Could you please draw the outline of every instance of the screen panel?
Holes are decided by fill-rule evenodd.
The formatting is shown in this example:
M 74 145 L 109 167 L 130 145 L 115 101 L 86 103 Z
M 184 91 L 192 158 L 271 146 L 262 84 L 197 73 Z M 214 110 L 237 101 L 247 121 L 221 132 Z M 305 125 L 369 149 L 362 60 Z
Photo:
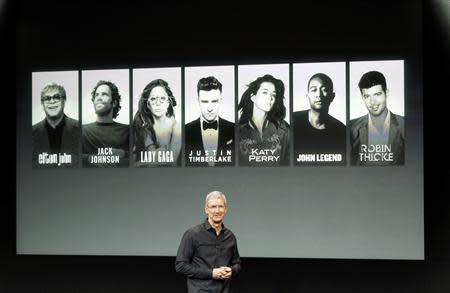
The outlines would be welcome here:
M 379 47 L 363 41 L 363 32 L 350 28 L 347 23 L 338 24 L 329 12 L 330 20 L 323 25 L 335 34 L 318 40 L 313 36 L 321 33 L 320 28 L 308 26 L 305 30 L 300 29 L 309 16 L 282 30 L 283 21 L 265 32 L 277 32 L 275 40 L 292 46 L 264 46 L 263 33 L 257 33 L 255 43 L 242 42 L 249 36 L 245 32 L 253 28 L 240 13 L 237 21 L 230 25 L 233 34 L 227 40 L 212 42 L 213 34 L 200 42 L 207 50 L 199 52 L 199 41 L 183 43 L 183 58 L 178 51 L 180 43 L 154 33 L 150 27 L 138 30 L 136 25 L 130 24 L 127 37 L 130 42 L 147 38 L 152 41 L 164 38 L 168 45 L 163 48 L 158 46 L 126 52 L 113 46 L 107 49 L 93 43 L 88 53 L 83 47 L 92 37 L 80 34 L 83 24 L 73 27 L 63 24 L 58 30 L 72 32 L 83 40 L 82 44 L 70 43 L 79 52 L 70 56 L 49 45 L 47 37 L 30 29 L 39 19 L 30 12 L 22 20 L 23 29 L 20 33 L 27 38 L 19 39 L 19 55 L 23 57 L 18 66 L 17 113 L 17 253 L 22 254 L 120 255 L 175 255 L 182 232 L 205 219 L 204 198 L 210 190 L 221 190 L 227 195 L 230 209 L 224 223 L 236 234 L 241 255 L 247 257 L 353 258 L 362 259 L 423 259 L 423 168 L 422 79 L 420 39 L 420 23 L 405 26 L 399 19 L 420 19 L 420 7 L 401 2 L 384 11 L 396 19 L 396 27 L 386 16 L 386 22 L 375 27 L 383 32 Z M 184 153 L 186 140 L 187 108 L 197 106 L 187 102 L 187 81 L 188 67 L 233 67 L 234 97 L 233 116 L 227 110 L 228 119 L 235 123 L 235 141 L 240 140 L 238 104 L 241 98 L 240 68 L 284 64 L 288 71 L 285 80 L 287 117 L 285 121 L 290 126 L 289 163 L 283 166 L 241 166 L 238 160 L 229 167 L 208 166 L 188 167 L 185 160 L 173 168 L 137 168 L 131 164 L 120 168 L 85 168 L 80 164 L 70 168 L 34 168 L 32 164 L 33 152 L 33 125 L 45 118 L 34 121 L 34 111 L 43 113 L 41 101 L 33 102 L 42 89 L 34 89 L 34 76 L 47 72 L 75 72 L 78 97 L 72 91 L 70 99 L 78 103 L 72 118 L 79 121 L 81 131 L 84 114 L 80 107 L 85 105 L 83 78 L 88 71 L 123 70 L 128 81 L 118 90 L 127 92 L 128 100 L 118 116 L 127 118 L 125 124 L 131 125 L 134 117 L 133 106 L 141 90 L 133 87 L 138 69 L 179 68 L 179 79 L 170 83 L 181 83 L 178 93 L 181 102 L 174 117 L 181 118 L 182 149 Z M 404 81 L 387 77 L 388 88 L 399 86 L 405 101 L 391 112 L 404 117 L 404 164 L 392 166 L 355 166 L 350 161 L 351 148 L 349 122 L 359 115 L 353 116 L 353 101 L 358 99 L 357 77 L 352 80 L 353 64 L 385 62 L 394 61 L 402 63 Z M 297 88 L 296 72 L 298 66 L 321 64 L 325 62 L 342 64 L 346 69 L 338 78 L 331 76 L 337 85 L 339 78 L 345 79 L 345 114 L 329 111 L 346 126 L 346 150 L 348 157 L 343 165 L 311 166 L 298 166 L 294 164 L 295 123 L 293 117 L 298 99 Z M 196 36 L 196 24 L 183 21 L 185 13 L 174 11 L 176 17 L 186 24 L 185 28 L 164 28 L 176 40 L 183 40 L 183 35 Z M 368 12 L 367 18 L 375 14 L 358 6 L 354 11 L 338 9 L 349 21 L 354 12 Z M 325 49 L 324 42 L 331 42 L 333 38 L 348 39 L 347 43 L 334 43 Z M 300 39 L 287 41 L 294 30 Z M 131 155 L 135 136 L 131 135 L 129 150 Z M 43 21 L 38 26 L 44 30 L 50 23 Z M 365 65 L 364 70 L 383 70 Z M 319 65 L 314 71 L 328 73 Z M 96 38 L 107 39 L 111 36 L 106 33 Z M 282 20 L 296 19 L 291 13 Z M 228 50 L 231 38 L 235 50 Z M 113 23 L 112 31 L 121 32 Z M 83 149 L 80 141 L 75 152 Z M 59 46 L 68 46 L 63 38 Z M 65 82 L 67 95 L 71 86 Z M 188 10 L 194 16 L 202 13 Z M 259 71 L 255 78 L 266 73 Z M 26 46 L 28 41 L 36 46 Z M 38 48 L 31 54 L 31 47 Z

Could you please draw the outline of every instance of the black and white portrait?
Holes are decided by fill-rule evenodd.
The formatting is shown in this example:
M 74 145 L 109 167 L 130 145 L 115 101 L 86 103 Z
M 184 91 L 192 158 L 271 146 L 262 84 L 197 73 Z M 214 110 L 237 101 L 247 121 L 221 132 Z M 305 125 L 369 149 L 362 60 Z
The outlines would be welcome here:
M 133 115 L 132 127 L 133 139 L 133 165 L 137 167 L 160 166 L 181 166 L 181 160 L 182 135 L 181 124 L 181 68 L 178 67 L 174 68 L 155 68 L 133 69 L 133 107 L 132 111 Z
M 32 72 L 32 79 L 32 164 L 34 168 L 46 168 L 79 167 L 80 142 L 79 111 L 78 71 L 55 71 L 53 72 Z
M 235 153 L 235 97 L 234 66 L 211 66 L 207 67 L 185 67 L 185 100 L 186 104 L 185 111 L 185 166 L 234 166 Z
M 360 165 L 383 166 L 388 165 L 403 165 L 405 158 L 404 108 L 404 60 L 391 60 L 389 61 L 350 62 L 350 123 L 351 165 Z
M 90 70 L 82 71 L 82 145 L 83 167 L 129 167 L 129 153 L 130 135 L 129 118 L 130 114 L 129 85 L 129 69 L 122 70 Z
M 239 126 L 238 136 L 239 166 L 282 166 L 289 165 L 290 151 L 289 100 L 289 64 L 272 64 L 270 65 L 246 65 L 238 66 L 239 100 L 238 108 Z
M 323 63 L 301 63 L 293 64 L 293 123 L 294 165 L 345 165 L 346 161 L 346 71 L 345 62 L 325 62 Z

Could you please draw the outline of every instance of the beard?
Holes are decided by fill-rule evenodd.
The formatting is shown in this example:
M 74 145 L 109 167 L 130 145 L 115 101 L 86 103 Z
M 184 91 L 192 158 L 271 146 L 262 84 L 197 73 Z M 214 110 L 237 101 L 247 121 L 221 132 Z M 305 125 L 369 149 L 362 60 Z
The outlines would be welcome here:
M 113 107 L 112 107 L 111 103 L 107 106 L 105 106 L 99 109 L 98 110 L 95 106 L 95 113 L 99 116 L 107 116 L 113 111 Z M 106 103 L 103 104 L 107 105 Z

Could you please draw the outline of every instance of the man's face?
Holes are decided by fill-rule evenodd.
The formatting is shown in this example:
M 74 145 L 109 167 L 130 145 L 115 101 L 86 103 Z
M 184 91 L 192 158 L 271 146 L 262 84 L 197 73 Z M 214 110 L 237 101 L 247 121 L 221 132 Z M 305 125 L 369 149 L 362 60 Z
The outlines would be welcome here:
M 60 93 L 57 89 L 53 89 L 55 90 L 50 90 L 48 91 L 42 96 L 41 101 L 42 106 L 47 118 L 50 119 L 55 120 L 63 116 L 64 112 L 65 101 L 62 97 Z
M 318 111 L 326 110 L 327 112 L 330 105 L 333 100 L 335 95 L 329 85 L 325 83 L 319 78 L 315 78 L 310 81 L 307 96 L 309 100 L 311 109 Z
M 200 90 L 198 94 L 198 100 L 200 108 L 202 115 L 205 120 L 210 122 L 216 119 L 218 115 L 222 98 L 221 90 L 217 89 L 213 89 L 208 91 Z
M 211 222 L 219 224 L 222 223 L 223 220 L 227 211 L 227 208 L 225 203 L 223 199 L 221 198 L 216 198 L 218 199 L 213 199 L 209 200 L 205 208 L 205 211 L 208 216 L 208 220 Z
M 276 90 L 274 84 L 270 82 L 262 82 L 256 94 L 251 97 L 251 99 L 256 107 L 264 112 L 269 112 L 272 108 L 275 102 L 276 96 Z
M 159 86 L 157 86 L 151 90 L 149 97 L 147 101 L 147 106 L 150 110 L 153 116 L 158 118 L 166 115 L 168 107 L 169 107 L 169 99 L 168 95 L 166 91 L 163 87 Z
M 387 93 L 383 90 L 381 85 L 376 85 L 369 88 L 362 88 L 361 92 L 362 94 L 362 98 L 367 108 L 367 109 L 372 116 L 378 116 L 382 114 L 387 109 L 386 106 Z
M 105 116 L 112 112 L 113 108 L 112 97 L 111 90 L 108 85 L 101 85 L 96 89 L 93 102 L 94 105 L 95 113 L 100 116 Z

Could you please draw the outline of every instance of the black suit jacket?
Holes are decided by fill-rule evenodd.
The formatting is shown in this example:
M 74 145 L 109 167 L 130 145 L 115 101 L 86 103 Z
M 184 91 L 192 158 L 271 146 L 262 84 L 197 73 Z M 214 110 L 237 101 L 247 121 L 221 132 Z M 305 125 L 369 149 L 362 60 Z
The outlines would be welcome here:
M 208 166 L 208 163 L 193 162 L 189 162 L 189 155 L 191 152 L 201 151 L 204 155 L 204 150 L 202 138 L 200 118 L 199 118 L 185 125 L 185 166 Z M 234 134 L 235 128 L 234 123 L 226 120 L 219 117 L 218 134 L 218 146 L 217 153 L 219 156 L 222 150 L 222 155 L 226 155 L 226 150 L 231 150 L 232 157 L 231 159 L 232 163 L 226 162 L 219 162 L 215 163 L 215 166 L 230 166 L 234 165 L 234 152 L 235 154 L 234 145 L 234 141 L 235 139 Z
M 61 147 L 60 153 L 64 153 L 71 154 L 72 162 L 71 164 L 64 165 L 64 167 L 78 167 L 79 161 L 80 139 L 80 129 L 78 121 L 71 118 L 64 116 L 65 124 L 62 132 Z M 38 164 L 38 155 L 44 152 L 51 153 L 47 130 L 45 125 L 46 119 L 42 120 L 42 121 L 32 126 L 32 136 L 33 150 L 32 161 L 34 167 L 59 167 L 54 165 L 49 165 L 47 166 Z

